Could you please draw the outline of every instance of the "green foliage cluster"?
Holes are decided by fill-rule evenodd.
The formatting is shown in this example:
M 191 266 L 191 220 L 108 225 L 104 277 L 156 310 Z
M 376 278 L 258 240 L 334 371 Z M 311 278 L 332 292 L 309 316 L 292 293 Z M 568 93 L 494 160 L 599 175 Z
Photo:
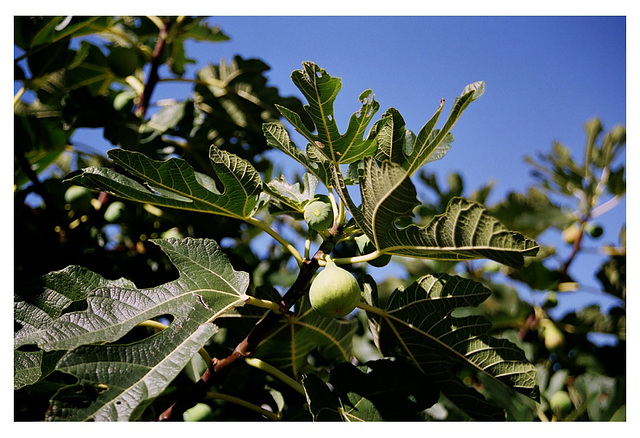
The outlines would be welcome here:
M 15 163 L 16 265 L 14 355 L 15 419 L 22 420 L 306 420 L 323 421 L 445 420 L 625 420 L 625 243 L 600 248 L 609 256 L 597 274 L 605 292 L 619 298 L 621 305 L 606 314 L 593 306 L 555 319 L 552 315 L 558 294 L 580 288 L 570 268 L 587 241 L 603 234 L 596 218 L 623 200 L 625 167 L 619 162 L 626 140 L 624 127 L 605 133 L 599 121 L 588 122 L 584 163 L 577 164 L 563 145 L 555 144 L 551 153 L 530 160 L 537 183 L 526 194 L 514 193 L 495 206 L 485 207 L 490 185 L 465 196 L 462 177 L 452 174 L 445 190 L 423 166 L 446 155 L 453 141 L 452 128 L 469 105 L 484 93 L 484 82 L 469 84 L 455 100 L 441 128 L 437 127 L 445 102 L 416 134 L 407 129 L 399 112 L 392 107 L 374 121 L 380 106 L 370 89 L 359 95 L 360 106 L 341 132 L 332 109 L 342 81 L 309 61 L 290 76 L 308 103 L 284 97 L 265 83 L 266 63 L 236 57 L 232 63 L 206 66 L 191 76 L 184 42 L 191 40 L 215 42 L 229 38 L 201 17 L 16 17 L 15 45 L 24 53 L 16 59 L 16 77 L 24 87 L 15 99 Z M 318 269 L 336 264 L 352 273 L 362 291 L 358 309 L 342 318 L 326 317 L 312 307 L 307 294 Z M 72 143 L 76 129 L 98 127 L 115 147 L 104 156 Z M 534 242 L 551 229 L 574 229 L 569 257 L 559 261 L 554 247 Z M 151 94 L 165 82 L 186 82 L 193 86 L 188 99 L 152 104 Z M 273 148 L 302 165 L 305 172 L 290 183 L 262 153 Z M 376 283 L 367 271 L 391 263 L 403 265 L 408 277 Z M 516 286 L 546 292 L 545 302 L 529 304 L 519 298 Z M 614 347 L 597 346 L 587 336 L 595 331 L 617 337 Z M 421 204 L 417 198 L 416 179 L 435 193 L 435 203 Z M 281 117 L 308 142 L 303 150 L 292 141 Z M 324 204 L 321 226 L 307 215 L 313 202 Z M 43 201 L 35 206 L 25 200 L 34 192 Z M 254 243 L 267 237 L 266 252 Z

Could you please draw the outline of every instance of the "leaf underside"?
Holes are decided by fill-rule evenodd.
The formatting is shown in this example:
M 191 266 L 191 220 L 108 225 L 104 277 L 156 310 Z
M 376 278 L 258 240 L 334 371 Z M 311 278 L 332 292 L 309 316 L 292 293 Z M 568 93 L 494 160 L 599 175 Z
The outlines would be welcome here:
M 108 151 L 108 156 L 118 165 L 130 172 L 135 178 L 127 176 L 108 168 L 94 167 L 83 169 L 82 173 L 71 178 L 70 181 L 93 189 L 107 192 L 128 200 L 180 209 L 216 214 L 239 219 L 247 219 L 253 215 L 258 205 L 262 186 L 260 175 L 249 162 L 235 155 L 211 146 L 209 157 L 213 170 L 219 181 L 196 171 L 184 160 L 174 158 L 164 161 L 153 160 L 138 152 L 116 149 Z
M 368 314 L 375 323 L 380 348 L 384 355 L 402 357 L 412 363 L 438 385 L 443 394 L 474 418 L 494 418 L 502 413 L 485 400 L 477 391 L 462 384 L 456 372 L 467 368 L 483 374 L 533 399 L 538 399 L 535 367 L 528 362 L 522 351 L 509 341 L 492 337 L 490 333 L 491 324 L 481 316 L 471 314 L 467 316 L 452 316 L 454 310 L 467 307 L 476 307 L 492 293 L 479 283 L 459 277 L 441 274 L 424 276 L 404 290 L 397 290 L 390 296 L 383 315 Z M 377 304 L 374 296 L 372 304 Z
M 414 224 L 400 229 L 396 224 L 398 219 L 412 218 L 414 208 L 419 205 L 415 188 L 406 171 L 396 164 L 387 161 L 378 166 L 373 159 L 369 158 L 364 161 L 363 173 L 360 178 L 360 188 L 362 199 L 362 206 L 356 207 L 349 194 L 339 172 L 334 168 L 335 187 L 352 214 L 356 223 L 371 240 L 380 253 L 412 257 L 459 261 L 481 258 L 488 258 L 513 267 L 521 267 L 524 263 L 524 256 L 534 256 L 539 248 L 535 242 L 518 233 L 507 230 L 480 205 L 461 198 L 453 198 L 444 213 L 433 218 L 426 226 L 420 227 Z
M 149 403 L 164 390 L 197 352 L 218 329 L 212 321 L 232 308 L 243 305 L 247 297 L 245 293 L 249 280 L 247 273 L 234 271 L 220 247 L 210 239 L 184 239 L 152 240 L 165 252 L 180 274 L 176 280 L 153 288 L 139 289 L 129 282 L 96 281 L 92 272 L 68 268 L 60 274 L 50 274 L 43 292 L 45 298 L 66 289 L 70 283 L 98 285 L 95 289 L 86 291 L 86 309 L 50 316 L 35 324 L 19 338 L 20 344 L 35 343 L 46 352 L 67 351 L 54 368 L 78 378 L 77 384 L 62 389 L 54 396 L 48 416 L 49 420 L 135 420 Z M 139 324 L 160 317 L 173 318 L 168 328 L 154 335 L 132 343 L 118 344 L 119 340 Z M 37 313 L 28 305 L 19 305 L 27 316 Z

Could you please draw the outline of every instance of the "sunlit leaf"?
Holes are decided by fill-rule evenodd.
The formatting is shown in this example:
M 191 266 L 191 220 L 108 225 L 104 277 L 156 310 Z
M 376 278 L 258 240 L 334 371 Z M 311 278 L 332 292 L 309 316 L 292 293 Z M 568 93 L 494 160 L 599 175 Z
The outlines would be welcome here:
M 191 358 L 218 329 L 212 322 L 233 307 L 244 305 L 249 279 L 247 273 L 235 271 L 218 245 L 212 240 L 184 238 L 154 241 L 167 255 L 179 272 L 179 277 L 174 281 L 152 288 L 138 289 L 130 283 L 100 282 L 93 273 L 75 270 L 72 275 L 50 276 L 46 287 L 32 306 L 39 309 L 48 316 L 28 333 L 17 332 L 21 344 L 34 343 L 44 350 L 70 350 L 57 362 L 56 369 L 74 375 L 79 379 L 77 385 L 62 389 L 54 398 L 50 415 L 51 419 L 78 420 L 131 420 L 140 415 L 145 406 L 164 390 Z M 162 316 L 174 318 L 169 327 L 158 334 L 134 343 L 104 344 L 118 341 L 140 323 Z M 67 304 L 57 305 L 57 290 L 70 291 L 70 281 L 75 282 L 81 293 L 86 293 L 86 309 L 69 312 L 56 316 Z M 29 377 L 30 369 L 38 366 L 36 358 L 22 357 L 24 364 L 22 368 L 23 377 Z M 58 306 L 52 310 L 46 310 L 50 301 Z M 84 286 L 90 284 L 98 287 L 87 292 Z M 27 365 L 30 358 L 32 366 Z
M 489 215 L 483 206 L 458 198 L 452 199 L 444 213 L 435 217 L 424 228 L 413 224 L 400 229 L 397 224 L 400 219 L 412 218 L 414 209 L 419 203 L 416 197 L 416 189 L 403 168 L 390 162 L 383 162 L 379 168 L 373 159 L 365 159 L 364 175 L 360 178 L 360 185 L 362 204 L 360 208 L 356 207 L 346 189 L 338 172 L 334 170 L 334 177 L 336 189 L 352 214 L 357 224 L 375 245 L 379 252 L 395 255 L 446 260 L 466 260 L 480 258 L 488 258 L 513 267 L 521 267 L 524 263 L 523 255 L 532 256 L 536 254 L 539 247 L 534 241 L 525 237 L 519 233 L 508 230 L 495 219 Z
M 376 159 L 381 162 L 388 160 L 400 165 L 409 175 L 413 174 L 426 163 L 440 159 L 450 150 L 453 136 L 450 132 L 453 126 L 470 103 L 480 97 L 484 92 L 485 82 L 477 82 L 467 86 L 455 101 L 448 118 L 441 129 L 437 129 L 436 125 L 444 106 L 444 99 L 440 102 L 440 106 L 434 115 L 423 127 L 416 137 L 412 132 L 405 130 L 405 123 L 399 112 L 393 108 L 388 110 L 383 117 L 383 121 L 376 127 L 379 131 L 376 137 L 378 144 Z
M 269 193 L 271 198 L 270 205 L 270 211 L 275 214 L 289 214 L 300 220 L 303 220 L 302 214 L 304 211 L 304 207 L 314 196 L 318 182 L 318 180 L 313 174 L 305 173 L 301 182 L 290 184 L 284 175 L 273 180 L 264 186 L 265 192 Z
M 379 108 L 379 103 L 375 100 L 371 90 L 364 91 L 359 97 L 361 108 L 351 116 L 345 133 L 341 135 L 334 117 L 334 103 L 341 86 L 341 80 L 328 74 L 325 70 L 310 62 L 303 62 L 303 69 L 294 71 L 291 76 L 294 83 L 300 90 L 309 103 L 305 108 L 316 126 L 316 134 L 314 134 L 303 124 L 300 116 L 294 112 L 280 106 L 278 108 L 283 116 L 312 144 L 316 145 L 325 157 L 335 163 L 350 163 L 374 154 L 377 146 L 375 140 L 371 138 L 365 138 L 367 126 Z
M 174 158 L 164 161 L 153 160 L 140 153 L 121 149 L 109 150 L 108 155 L 117 164 L 133 174 L 135 179 L 108 168 L 86 168 L 79 174 L 69 179 L 74 182 L 95 189 L 108 192 L 128 200 L 175 208 L 222 215 L 242 219 L 250 218 L 255 212 L 262 189 L 262 182 L 259 174 L 249 162 L 230 153 L 211 146 L 210 157 L 212 167 L 221 184 L 219 188 L 216 181 L 207 175 L 196 172 L 186 161 Z

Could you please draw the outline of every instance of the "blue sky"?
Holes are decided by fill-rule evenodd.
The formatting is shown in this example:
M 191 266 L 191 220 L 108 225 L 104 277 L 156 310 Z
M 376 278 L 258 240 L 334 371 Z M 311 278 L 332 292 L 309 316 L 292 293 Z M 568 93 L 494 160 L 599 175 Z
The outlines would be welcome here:
M 468 108 L 453 129 L 455 139 L 452 150 L 441 160 L 428 165 L 443 183 L 447 174 L 454 171 L 462 173 L 467 188 L 472 190 L 493 179 L 494 188 L 490 203 L 499 201 L 509 190 L 525 191 L 533 182 L 523 156 L 549 151 L 553 142 L 557 140 L 573 150 L 576 158 L 581 157 L 585 140 L 583 124 L 591 117 L 600 117 L 606 130 L 626 122 L 626 17 L 441 17 L 395 16 L 346 17 L 324 16 L 270 17 L 223 16 L 210 19 L 232 38 L 224 43 L 195 43 L 187 48 L 198 63 L 194 68 L 237 55 L 260 58 L 270 65 L 269 84 L 278 87 L 282 95 L 302 96 L 290 79 L 291 71 L 301 68 L 302 61 L 313 61 L 333 76 L 342 77 L 342 89 L 336 101 L 335 111 L 337 123 L 345 130 L 349 116 L 359 108 L 358 95 L 366 89 L 372 89 L 380 105 L 379 116 L 390 106 L 401 112 L 409 129 L 417 132 L 436 110 L 441 97 L 446 99 L 442 122 L 454 100 L 468 83 L 480 80 L 486 81 L 486 93 Z M 593 274 L 600 262 L 596 256 L 582 256 L 577 259 L 574 273 L 594 288 L 599 285 Z M 612 213 L 601 218 L 607 232 L 601 240 L 616 242 L 620 224 L 625 223 L 626 207 L 622 205 Z M 566 294 L 564 309 L 597 302 L 606 307 L 616 302 L 592 293 Z M 558 232 L 543 236 L 549 243 L 558 238 Z M 168 98 L 175 91 L 166 89 Z

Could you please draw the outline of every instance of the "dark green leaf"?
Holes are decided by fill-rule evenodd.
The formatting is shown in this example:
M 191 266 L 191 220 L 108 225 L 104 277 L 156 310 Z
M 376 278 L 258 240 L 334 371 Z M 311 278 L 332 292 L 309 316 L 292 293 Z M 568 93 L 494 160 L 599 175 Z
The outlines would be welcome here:
M 596 275 L 606 292 L 614 296 L 622 299 L 626 299 L 626 255 L 613 255 L 607 261 L 603 263 Z
M 294 83 L 301 91 L 309 103 L 305 108 L 315 124 L 317 134 L 313 134 L 303 123 L 301 117 L 294 112 L 280 106 L 278 108 L 284 117 L 312 144 L 316 145 L 325 157 L 335 163 L 350 163 L 374 154 L 377 146 L 374 138 L 364 138 L 367 126 L 379 108 L 379 104 L 374 98 L 371 90 L 367 90 L 358 97 L 363 107 L 351 116 L 345 135 L 340 133 L 334 115 L 333 105 L 341 86 L 341 79 L 330 76 L 327 72 L 311 62 L 304 62 L 302 70 L 292 72 L 292 79 Z
M 288 133 L 282 125 L 275 123 L 267 123 L 263 125 L 263 131 L 269 146 L 277 149 L 293 158 L 305 167 L 323 183 L 329 184 L 330 172 L 329 161 L 320 153 L 315 145 L 310 144 L 308 145 L 306 154 L 302 151 L 291 141 Z
M 390 297 L 382 314 L 368 312 L 369 316 L 376 322 L 381 351 L 387 356 L 399 356 L 407 359 L 430 378 L 452 402 L 472 416 L 483 416 L 490 412 L 495 413 L 477 392 L 461 383 L 456 373 L 466 368 L 485 375 L 532 398 L 537 400 L 536 369 L 526 359 L 523 352 L 510 342 L 490 336 L 491 324 L 481 316 L 471 314 L 466 316 L 453 316 L 455 309 L 477 306 L 492 293 L 480 284 L 460 277 L 439 274 L 424 276 L 404 290 L 396 290 Z
M 424 227 L 411 224 L 403 228 L 398 227 L 398 221 L 412 217 L 414 208 L 419 204 L 416 197 L 416 191 L 405 170 L 398 165 L 387 161 L 378 167 L 373 159 L 369 158 L 365 160 L 364 174 L 360 180 L 362 203 L 360 208 L 356 207 L 345 188 L 340 174 L 334 170 L 335 187 L 352 214 L 357 224 L 371 240 L 379 251 L 386 254 L 446 260 L 466 260 L 480 258 L 488 258 L 513 267 L 521 267 L 524 263 L 523 256 L 534 256 L 539 248 L 535 242 L 518 233 L 509 231 L 494 218 L 489 215 L 483 206 L 458 198 L 452 199 L 444 213 L 434 218 Z
M 485 86 L 484 82 L 477 82 L 466 86 L 460 97 L 456 98 L 450 114 L 442 129 L 436 129 L 435 127 L 444 105 L 444 100 L 442 100 L 438 109 L 434 115 L 423 127 L 415 137 L 410 131 L 405 131 L 404 121 L 398 112 L 392 108 L 386 112 L 377 136 L 378 148 L 376 155 L 376 159 L 381 162 L 388 160 L 400 165 L 410 176 L 426 163 L 442 158 L 450 150 L 453 137 L 450 131 L 468 105 L 483 94 Z
M 154 241 L 167 255 L 179 272 L 179 278 L 163 285 L 146 289 L 137 289 L 133 286 L 109 284 L 90 291 L 86 296 L 87 309 L 63 314 L 41 325 L 29 339 L 45 350 L 70 350 L 58 362 L 56 369 L 78 377 L 77 385 L 64 388 L 53 398 L 50 419 L 77 420 L 134 420 L 139 416 L 146 405 L 162 392 L 194 355 L 218 329 L 212 322 L 233 307 L 244 305 L 246 297 L 245 292 L 249 281 L 248 274 L 235 271 L 218 245 L 212 240 L 186 238 L 182 240 L 172 239 Z M 131 343 L 99 345 L 106 342 L 116 342 L 142 322 L 168 314 L 174 319 L 167 329 L 153 336 Z M 54 289 L 66 289 L 67 282 L 53 278 Z M 85 277 L 80 272 L 74 281 L 83 285 Z M 92 276 L 90 272 L 87 284 L 91 284 Z
M 358 325 L 355 320 L 327 318 L 312 309 L 306 296 L 296 304 L 296 312 L 283 319 L 281 323 L 261 344 L 256 351 L 255 355 L 271 364 L 296 376 L 307 367 L 309 354 L 316 351 L 325 359 L 334 362 L 350 361 L 352 339 Z
M 116 163 L 143 181 L 143 183 L 108 168 L 87 168 L 80 174 L 69 179 L 74 182 L 94 189 L 108 192 L 128 200 L 175 208 L 215 214 L 241 219 L 247 219 L 255 213 L 262 187 L 260 176 L 250 163 L 232 154 L 211 146 L 210 159 L 215 174 L 222 185 L 218 187 L 217 182 L 209 176 L 197 172 L 184 160 L 173 158 L 166 161 L 153 160 L 140 153 L 119 149 L 109 150 L 108 155 Z

